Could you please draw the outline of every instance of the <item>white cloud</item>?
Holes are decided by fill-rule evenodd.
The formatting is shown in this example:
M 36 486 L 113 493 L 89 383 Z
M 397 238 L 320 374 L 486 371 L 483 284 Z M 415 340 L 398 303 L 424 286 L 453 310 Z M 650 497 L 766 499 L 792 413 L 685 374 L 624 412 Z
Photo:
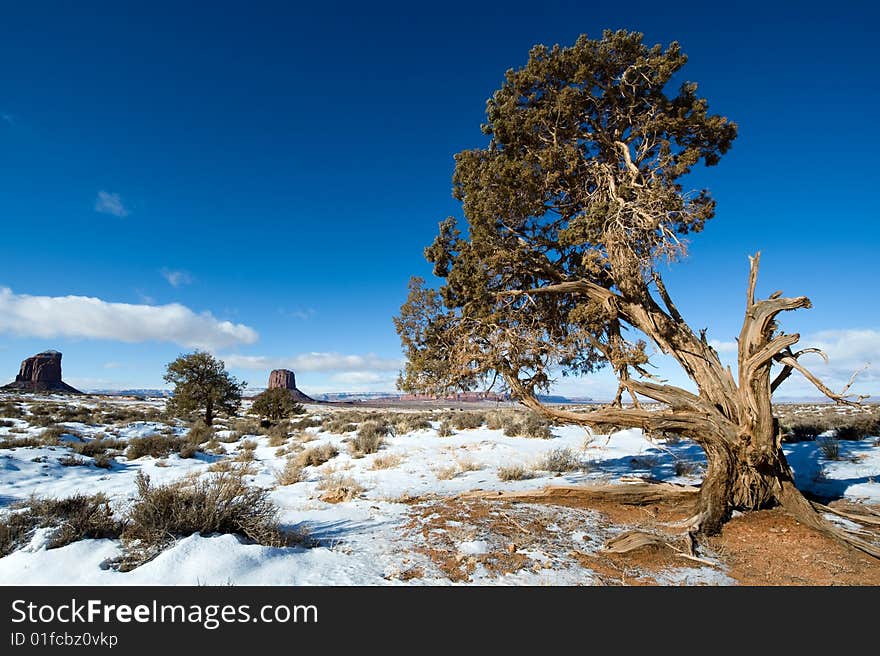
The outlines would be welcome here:
M 114 369 L 119 368 L 123 366 L 122 363 L 111 361 L 109 362 L 105 362 L 102 366 L 106 369 Z
M 227 366 L 231 368 L 263 370 L 286 368 L 296 371 L 321 372 L 339 371 L 343 372 L 384 371 L 398 371 L 403 365 L 403 360 L 399 359 L 383 358 L 373 354 L 361 355 L 346 355 L 337 353 L 313 352 L 286 357 L 249 356 L 233 354 L 221 356 Z
M 117 193 L 112 193 L 102 190 L 98 192 L 94 208 L 97 212 L 111 215 L 119 217 L 125 217 L 131 213 L 124 205 L 120 195 Z
M 135 343 L 153 340 L 171 342 L 187 347 L 213 350 L 257 342 L 258 334 L 249 326 L 218 320 L 209 312 L 196 313 L 184 306 L 176 303 L 158 306 L 108 302 L 98 298 L 81 296 L 48 297 L 16 294 L 9 288 L 0 287 L 0 333 L 10 333 L 22 336 L 47 338 L 62 337 L 104 339 Z
M 713 339 L 709 341 L 710 346 L 716 350 L 719 354 L 724 353 L 736 353 L 738 349 L 738 343 L 735 341 L 722 341 Z
M 183 285 L 192 283 L 193 279 L 189 272 L 182 270 L 172 270 L 164 268 L 159 271 L 169 284 L 176 288 Z

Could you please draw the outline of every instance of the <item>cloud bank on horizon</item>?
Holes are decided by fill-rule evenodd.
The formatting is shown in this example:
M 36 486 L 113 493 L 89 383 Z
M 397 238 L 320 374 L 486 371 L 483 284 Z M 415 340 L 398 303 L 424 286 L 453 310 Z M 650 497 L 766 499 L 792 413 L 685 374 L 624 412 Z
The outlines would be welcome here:
M 246 325 L 219 320 L 209 312 L 197 313 L 185 306 L 177 303 L 162 305 L 132 304 L 106 301 L 99 298 L 83 296 L 36 296 L 14 293 L 9 287 L 0 287 L 0 332 L 23 337 L 53 338 L 57 337 L 102 339 L 133 343 L 152 341 L 171 342 L 185 347 L 213 350 L 255 343 L 258 339 L 257 331 Z

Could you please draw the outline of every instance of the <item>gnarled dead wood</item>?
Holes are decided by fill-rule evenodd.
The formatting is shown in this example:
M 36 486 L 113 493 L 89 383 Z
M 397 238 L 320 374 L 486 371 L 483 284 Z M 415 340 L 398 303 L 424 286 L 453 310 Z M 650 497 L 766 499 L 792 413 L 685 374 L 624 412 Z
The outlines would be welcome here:
M 683 503 L 696 500 L 699 494 L 699 488 L 692 486 L 667 483 L 626 483 L 622 484 L 555 486 L 547 486 L 538 490 L 515 491 L 507 492 L 476 490 L 462 493 L 460 498 L 475 498 L 489 500 L 514 501 L 525 503 L 544 503 L 557 500 L 576 501 L 606 501 L 629 505 L 637 506 L 666 501 L 677 503 Z

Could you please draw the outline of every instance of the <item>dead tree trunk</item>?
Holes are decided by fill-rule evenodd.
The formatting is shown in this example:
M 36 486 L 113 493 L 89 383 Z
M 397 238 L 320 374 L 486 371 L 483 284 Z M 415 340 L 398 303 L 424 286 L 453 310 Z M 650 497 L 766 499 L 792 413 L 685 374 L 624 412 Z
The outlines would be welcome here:
M 698 394 L 671 385 L 628 379 L 627 390 L 666 405 L 667 409 L 653 412 L 640 408 L 609 407 L 587 413 L 577 413 L 545 407 L 513 377 L 506 380 L 525 405 L 553 419 L 585 425 L 609 424 L 641 428 L 647 432 L 665 432 L 678 434 L 696 441 L 706 453 L 707 465 L 692 526 L 695 534 L 717 534 L 734 510 L 754 510 L 780 505 L 803 522 L 880 558 L 880 547 L 827 523 L 795 486 L 792 471 L 785 457 L 772 409 L 772 392 L 794 371 L 800 372 L 824 394 L 838 403 L 856 404 L 845 397 L 851 383 L 840 393 L 834 393 L 797 361 L 800 356 L 817 350 L 791 351 L 800 335 L 779 332 L 775 317 L 785 311 L 811 307 L 807 297 L 784 298 L 779 291 L 760 301 L 754 297 L 760 259 L 758 254 L 751 261 L 745 316 L 738 342 L 738 376 L 737 380 L 702 335 L 698 337 L 682 319 L 656 274 L 654 278 L 665 308 L 656 303 L 641 275 L 624 264 L 614 278 L 620 293 L 584 281 L 569 282 L 533 290 L 525 293 L 579 293 L 604 302 L 610 313 L 649 336 L 662 351 L 674 357 L 698 388 Z M 611 262 L 627 262 L 627 254 L 609 252 Z M 771 381 L 771 368 L 774 362 L 784 365 L 780 373 Z

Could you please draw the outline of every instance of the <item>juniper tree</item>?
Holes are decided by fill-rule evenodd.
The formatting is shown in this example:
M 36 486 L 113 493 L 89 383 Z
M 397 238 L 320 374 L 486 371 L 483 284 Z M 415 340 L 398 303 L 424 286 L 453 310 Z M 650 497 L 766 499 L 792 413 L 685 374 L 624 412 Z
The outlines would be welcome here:
M 610 424 L 684 436 L 702 446 L 708 462 L 692 527 L 693 533 L 716 534 L 734 509 L 749 510 L 780 504 L 804 522 L 877 555 L 879 549 L 826 523 L 796 488 L 775 427 L 771 395 L 794 371 L 803 375 L 823 393 L 840 404 L 854 401 L 831 390 L 801 364 L 799 356 L 814 349 L 793 350 L 800 336 L 781 332 L 776 319 L 781 312 L 811 307 L 806 296 L 755 298 L 759 256 L 751 258 L 744 322 L 738 341 L 738 370 L 735 376 L 722 362 L 702 331 L 695 331 L 685 322 L 664 283 L 659 263 L 679 260 L 686 252 L 686 235 L 700 232 L 715 213 L 715 202 L 708 191 L 686 192 L 682 180 L 697 164 L 716 165 L 738 134 L 736 123 L 711 111 L 693 83 L 670 84 L 687 61 L 678 44 L 646 46 L 640 33 L 607 30 L 599 40 L 581 36 L 572 47 L 534 47 L 524 68 L 507 71 L 504 82 L 487 103 L 486 146 L 457 153 L 452 195 L 461 202 L 468 229 L 464 236 L 453 218 L 446 218 L 425 255 L 442 284 L 435 290 L 416 277 L 395 324 L 408 360 L 398 382 L 402 390 L 442 394 L 453 389 L 469 390 L 498 380 L 525 405 L 555 421 L 592 426 Z M 613 404 L 585 413 L 544 406 L 536 395 L 548 389 L 553 373 L 588 374 L 603 366 L 612 367 L 620 383 Z M 676 361 L 697 389 L 696 394 L 652 377 L 647 367 L 649 342 Z M 659 412 L 642 408 L 639 398 L 664 404 Z M 774 363 L 782 369 L 772 377 Z
M 207 352 L 196 351 L 192 353 L 181 355 L 172 362 L 166 365 L 165 381 L 174 385 L 173 395 L 167 402 L 166 409 L 171 414 L 177 416 L 203 410 L 205 424 L 212 425 L 215 413 L 219 411 L 235 413 L 240 406 L 242 392 L 247 382 L 240 382 L 226 371 L 224 363 Z
M 272 388 L 264 391 L 255 398 L 251 407 L 253 412 L 272 421 L 278 421 L 293 415 L 302 414 L 306 411 L 301 404 L 296 403 L 290 390 L 282 388 Z

